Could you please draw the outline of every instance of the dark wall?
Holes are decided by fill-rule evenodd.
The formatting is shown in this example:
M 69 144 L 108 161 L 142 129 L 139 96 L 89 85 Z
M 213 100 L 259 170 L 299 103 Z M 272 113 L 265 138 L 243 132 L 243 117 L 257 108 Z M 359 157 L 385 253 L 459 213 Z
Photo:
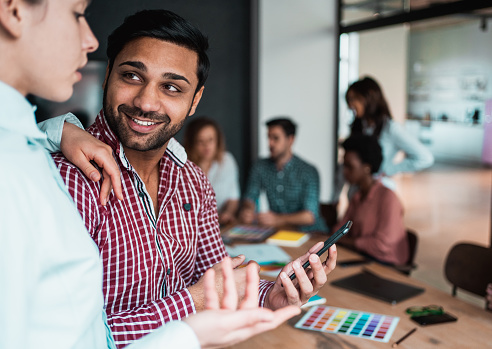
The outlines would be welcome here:
M 251 160 L 250 112 L 250 0 L 180 0 L 147 0 L 143 1 L 121 0 L 117 2 L 100 0 L 92 1 L 88 9 L 88 21 L 100 43 L 98 50 L 90 55 L 88 59 L 106 61 L 106 40 L 111 31 L 123 22 L 125 17 L 140 10 L 160 8 L 171 10 L 196 25 L 202 32 L 208 36 L 210 45 L 209 56 L 211 63 L 211 68 L 202 99 L 194 116 L 206 115 L 218 121 L 222 128 L 226 137 L 227 148 L 235 157 L 240 168 L 241 184 L 244 184 L 245 176 Z M 175 137 L 182 141 L 182 131 Z

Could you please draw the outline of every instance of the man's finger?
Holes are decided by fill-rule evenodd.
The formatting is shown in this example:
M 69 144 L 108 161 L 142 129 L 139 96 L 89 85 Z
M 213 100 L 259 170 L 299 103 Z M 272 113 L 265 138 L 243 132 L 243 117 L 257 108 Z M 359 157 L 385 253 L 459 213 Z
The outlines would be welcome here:
M 259 280 L 259 265 L 255 262 L 251 261 L 247 266 L 246 275 L 246 286 L 245 297 L 242 303 L 240 304 L 239 309 L 250 309 L 258 307 Z
M 236 310 L 238 300 L 236 286 L 230 257 L 225 257 L 222 262 L 223 285 L 224 289 L 221 309 Z
M 246 257 L 243 255 L 237 255 L 239 256 L 231 257 L 231 264 L 233 269 L 237 268 L 238 267 L 244 262 Z
M 213 309 L 211 310 L 219 309 L 219 296 L 218 296 L 215 284 L 215 270 L 211 268 L 204 273 L 204 281 L 205 303 L 205 309 Z

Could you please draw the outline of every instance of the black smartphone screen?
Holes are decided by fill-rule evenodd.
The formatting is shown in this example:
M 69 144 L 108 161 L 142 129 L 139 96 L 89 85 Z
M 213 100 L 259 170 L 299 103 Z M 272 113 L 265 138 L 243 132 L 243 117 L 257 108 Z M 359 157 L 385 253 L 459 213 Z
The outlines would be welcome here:
M 422 326 L 451 322 L 457 321 L 457 318 L 447 313 L 442 313 L 444 314 L 433 314 L 421 316 L 413 317 L 410 319 L 416 322 L 420 325 Z

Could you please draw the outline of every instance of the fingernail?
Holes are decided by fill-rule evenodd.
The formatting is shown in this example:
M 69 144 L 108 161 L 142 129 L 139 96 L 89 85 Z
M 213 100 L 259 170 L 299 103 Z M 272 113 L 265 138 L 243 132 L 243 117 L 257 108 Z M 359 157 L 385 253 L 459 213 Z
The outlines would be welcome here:
M 298 262 L 297 260 L 293 262 L 293 268 L 296 269 L 300 269 L 301 267 L 300 262 L 299 264 L 299 260 Z
M 287 279 L 288 277 L 286 273 L 285 272 L 281 272 L 280 275 L 281 278 L 283 279 Z
M 92 172 L 90 175 L 91 180 L 96 181 L 97 179 L 97 174 L 96 172 Z
M 107 204 L 108 200 L 108 199 L 106 196 L 103 200 L 103 206 L 105 206 Z

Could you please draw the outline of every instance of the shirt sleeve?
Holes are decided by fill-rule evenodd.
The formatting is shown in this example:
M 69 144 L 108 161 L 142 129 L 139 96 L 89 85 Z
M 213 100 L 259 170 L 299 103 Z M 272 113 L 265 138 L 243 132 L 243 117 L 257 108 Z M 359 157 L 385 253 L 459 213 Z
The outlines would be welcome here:
M 309 173 L 308 171 L 304 177 L 304 190 L 303 205 L 303 209 L 312 212 L 315 218 L 317 217 L 319 209 L 319 194 L 320 190 L 319 177 L 317 170 L 314 168 L 310 168 Z
M 167 323 L 160 328 L 144 337 L 126 348 L 131 349 L 168 348 L 175 349 L 173 348 L 186 349 L 200 349 L 200 343 L 193 329 L 187 324 L 181 321 L 173 321 L 168 323 Z
M 24 205 L 20 205 L 21 201 L 16 196 L 25 194 L 17 192 L 13 195 L 11 184 L 14 178 L 11 177 L 12 169 L 0 175 L 0 208 L 0 220 L 1 224 L 0 235 L 0 281 L 2 285 L 0 289 L 0 307 L 1 311 L 0 322 L 0 336 L 3 349 L 27 348 L 28 343 L 26 334 L 30 331 L 28 320 L 33 310 L 30 305 L 36 298 L 37 283 L 40 278 L 37 256 L 36 241 L 39 232 L 31 223 L 32 219 L 25 219 L 32 215 L 31 209 L 36 210 L 36 208 Z M 32 201 L 25 200 L 26 204 Z
M 38 127 L 47 135 L 47 140 L 45 144 L 43 144 L 46 150 L 52 153 L 60 151 L 60 146 L 63 130 L 64 123 L 67 122 L 71 123 L 77 126 L 82 129 L 84 129 L 81 123 L 75 115 L 71 113 L 67 113 L 44 121 L 40 123 L 38 123 Z
M 426 147 L 410 134 L 403 129 L 403 127 L 395 122 L 391 122 L 390 126 L 390 137 L 392 141 L 398 149 L 404 152 L 405 158 L 400 162 L 395 164 L 391 163 L 388 164 L 385 169 L 385 173 L 387 176 L 391 176 L 397 173 L 404 172 L 415 172 L 430 167 L 434 162 L 434 158 L 430 151 Z
M 149 333 L 164 325 L 165 326 L 171 321 L 180 320 L 196 312 L 190 295 L 187 289 L 183 289 L 171 295 L 148 303 L 130 310 L 108 314 L 107 320 L 118 348 L 122 348 Z

